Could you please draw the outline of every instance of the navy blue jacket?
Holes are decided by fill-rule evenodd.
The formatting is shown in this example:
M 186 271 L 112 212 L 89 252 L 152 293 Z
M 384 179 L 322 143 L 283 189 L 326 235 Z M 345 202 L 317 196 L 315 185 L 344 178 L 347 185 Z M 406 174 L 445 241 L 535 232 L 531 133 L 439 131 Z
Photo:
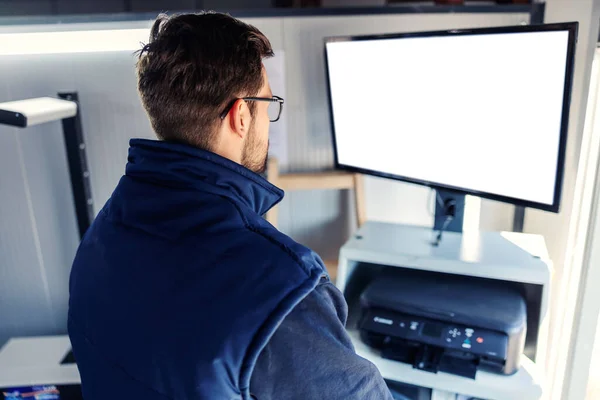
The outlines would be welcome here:
M 69 333 L 80 372 L 85 399 L 250 399 L 250 382 L 257 359 L 287 315 L 318 286 L 330 285 L 322 262 L 314 252 L 298 244 L 272 227 L 260 216 L 282 199 L 283 192 L 247 169 L 215 154 L 180 144 L 134 139 L 131 143 L 126 173 L 86 234 L 79 248 L 72 268 L 70 286 Z M 354 354 L 351 345 L 345 343 L 345 352 Z M 260 363 L 262 370 L 269 370 L 268 364 Z M 339 333 L 344 341 L 348 341 L 346 333 Z M 274 388 L 259 388 L 263 393 Z

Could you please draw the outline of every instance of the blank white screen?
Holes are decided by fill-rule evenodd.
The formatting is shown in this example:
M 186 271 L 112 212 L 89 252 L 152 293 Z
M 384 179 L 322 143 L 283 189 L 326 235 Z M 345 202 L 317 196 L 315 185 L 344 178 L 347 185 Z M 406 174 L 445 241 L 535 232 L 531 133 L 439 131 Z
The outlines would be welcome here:
M 569 31 L 540 32 L 333 42 L 327 43 L 328 69 L 338 160 L 340 164 L 468 190 L 505 196 L 549 205 L 553 205 L 559 148 Z

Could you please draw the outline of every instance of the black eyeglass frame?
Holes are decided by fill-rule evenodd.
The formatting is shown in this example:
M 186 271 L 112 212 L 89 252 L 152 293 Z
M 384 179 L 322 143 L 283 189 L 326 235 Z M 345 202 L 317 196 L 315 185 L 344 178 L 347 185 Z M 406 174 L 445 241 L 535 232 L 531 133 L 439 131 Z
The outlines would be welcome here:
M 234 99 L 228 106 L 220 115 L 222 121 L 227 115 L 237 100 L 254 101 L 265 101 L 275 103 L 275 102 L 279 104 L 279 111 L 276 119 L 272 120 L 270 118 L 270 122 L 276 122 L 279 120 L 282 113 L 284 103 L 284 99 L 278 96 L 274 96 L 270 97 L 246 97 Z

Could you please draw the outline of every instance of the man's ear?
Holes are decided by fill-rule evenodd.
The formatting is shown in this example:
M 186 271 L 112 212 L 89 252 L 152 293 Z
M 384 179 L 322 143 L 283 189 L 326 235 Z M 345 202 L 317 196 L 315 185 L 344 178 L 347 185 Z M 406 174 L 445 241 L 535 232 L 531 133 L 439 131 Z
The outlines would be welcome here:
M 250 114 L 248 106 L 245 100 L 239 98 L 234 104 L 230 112 L 230 126 L 232 131 L 239 135 L 243 139 L 246 135 L 250 127 Z

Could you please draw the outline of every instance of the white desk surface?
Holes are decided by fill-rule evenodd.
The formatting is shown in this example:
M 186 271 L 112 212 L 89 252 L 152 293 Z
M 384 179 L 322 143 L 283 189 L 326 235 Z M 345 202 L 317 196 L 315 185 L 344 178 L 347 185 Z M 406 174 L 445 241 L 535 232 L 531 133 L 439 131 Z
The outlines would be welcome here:
M 510 280 L 517 277 L 519 282 L 539 284 L 548 284 L 550 279 L 551 265 L 544 238 L 539 235 L 503 232 L 482 232 L 466 233 L 444 232 L 442 241 L 438 247 L 430 245 L 434 235 L 432 228 L 368 221 L 360 228 L 341 249 L 340 259 L 376 263 L 387 265 L 440 271 L 458 274 Z
M 76 365 L 72 364 L 62 365 L 60 363 L 72 348 L 68 336 L 59 336 L 36 337 L 26 338 L 14 338 L 8 341 L 0 350 L 0 387 L 5 388 L 22 386 L 52 384 L 60 385 L 67 384 L 80 384 L 80 376 Z

